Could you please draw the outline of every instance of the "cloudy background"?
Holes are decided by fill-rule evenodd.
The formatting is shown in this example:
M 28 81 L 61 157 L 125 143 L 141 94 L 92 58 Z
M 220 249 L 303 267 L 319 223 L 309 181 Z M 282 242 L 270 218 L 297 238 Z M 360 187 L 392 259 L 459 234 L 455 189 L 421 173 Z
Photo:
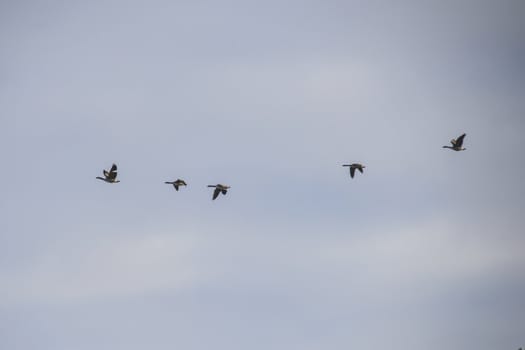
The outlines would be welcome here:
M 525 5 L 523 1 L 144 1 L 2 1 L 0 5 L 0 153 L 3 165 L 0 174 L 0 349 L 298 349 L 302 350 L 335 349 L 515 349 L 525 345 L 525 187 L 524 183 L 525 117 Z M 94 179 L 115 161 L 122 183 L 110 185 Z M 440 147 L 466 131 L 465 152 L 453 152 Z M 364 162 L 366 173 L 351 180 L 342 163 Z M 232 190 L 214 202 L 207 184 L 231 184 Z M 162 182 L 180 177 L 189 185 L 178 192 Z

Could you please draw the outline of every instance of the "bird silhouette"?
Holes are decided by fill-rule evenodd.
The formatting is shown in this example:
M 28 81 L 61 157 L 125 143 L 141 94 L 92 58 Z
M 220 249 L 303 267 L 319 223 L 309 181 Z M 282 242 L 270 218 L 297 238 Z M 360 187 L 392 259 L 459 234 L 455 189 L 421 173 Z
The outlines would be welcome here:
M 212 201 L 213 200 L 215 200 L 221 192 L 224 195 L 226 195 L 227 191 L 230 187 L 231 186 L 221 185 L 223 184 L 218 184 L 216 185 L 208 185 L 208 187 L 214 187 L 215 189 L 213 193 Z
M 345 167 L 349 167 L 350 174 L 351 178 L 354 178 L 355 173 L 356 169 L 361 173 L 363 173 L 363 169 L 366 167 L 363 165 L 358 163 L 355 163 L 351 164 L 345 164 L 341 166 Z
M 462 147 L 464 138 L 465 138 L 466 134 L 464 133 L 456 139 L 453 139 L 449 142 L 453 145 L 451 146 L 443 146 L 443 148 L 446 148 L 451 149 L 455 151 L 463 151 L 467 149 Z
M 104 178 L 102 177 L 96 177 L 96 179 L 102 180 L 109 183 L 117 183 L 121 181 L 117 180 L 116 181 L 117 173 L 117 166 L 116 164 L 112 164 L 112 166 L 109 171 L 108 171 L 104 169 L 103 172 Z
M 178 191 L 180 186 L 187 186 L 186 182 L 184 180 L 178 179 L 177 180 L 169 182 L 165 182 L 165 184 L 169 184 L 173 185 L 176 191 Z

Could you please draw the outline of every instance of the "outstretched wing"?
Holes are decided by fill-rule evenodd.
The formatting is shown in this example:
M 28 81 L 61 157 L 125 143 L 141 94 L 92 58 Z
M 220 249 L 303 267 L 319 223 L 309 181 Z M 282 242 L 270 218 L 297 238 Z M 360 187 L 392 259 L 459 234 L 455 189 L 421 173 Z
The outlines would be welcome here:
M 453 144 L 457 147 L 462 147 L 463 141 L 466 135 L 465 133 L 464 133 L 455 140 L 455 144 Z
M 352 166 L 350 168 L 350 174 L 351 178 L 354 178 L 355 172 L 355 170 L 356 168 Z
M 363 168 L 364 167 L 360 166 L 356 168 L 358 169 L 360 173 L 363 173 Z
M 179 186 L 177 184 L 173 184 L 174 187 L 177 192 L 179 190 Z
M 117 166 L 114 164 L 113 164 L 109 172 L 106 176 L 109 180 L 113 180 L 116 179 L 117 175 Z
M 211 199 L 215 200 L 218 196 L 221 191 L 219 188 L 215 188 L 213 195 L 213 198 Z

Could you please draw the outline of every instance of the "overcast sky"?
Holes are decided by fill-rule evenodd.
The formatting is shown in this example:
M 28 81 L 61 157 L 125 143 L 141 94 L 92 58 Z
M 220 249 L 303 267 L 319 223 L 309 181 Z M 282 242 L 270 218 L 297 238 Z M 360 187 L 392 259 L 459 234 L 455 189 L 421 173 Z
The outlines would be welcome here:
M 356 1 L 118 1 L 4 1 L 0 2 L 0 153 L 3 165 L 0 174 L 0 348 L 22 350 L 273 349 L 512 350 L 525 345 L 525 160 L 525 4 L 522 0 Z M 119 167 L 120 184 L 108 184 L 94 179 L 115 162 Z M 212 202 L 210 184 L 231 184 L 229 193 Z M 464 153 L 441 148 L 465 131 Z M 342 163 L 361 162 L 367 167 L 352 180 Z M 162 182 L 182 178 L 189 184 L 178 192 Z

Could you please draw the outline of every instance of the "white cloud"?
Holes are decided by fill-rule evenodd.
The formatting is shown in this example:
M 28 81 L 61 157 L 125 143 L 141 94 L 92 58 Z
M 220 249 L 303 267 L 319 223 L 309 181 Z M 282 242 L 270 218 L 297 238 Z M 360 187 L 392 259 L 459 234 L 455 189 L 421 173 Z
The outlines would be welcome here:
M 51 249 L 23 270 L 2 272 L 3 303 L 52 302 L 178 291 L 185 288 L 197 288 L 204 285 L 219 287 L 236 285 L 240 288 L 253 285 L 288 293 L 296 293 L 297 288 L 324 291 L 330 294 L 344 293 L 358 285 L 358 291 L 375 298 L 388 297 L 383 291 L 387 289 L 406 294 L 410 298 L 424 297 L 433 290 L 444 290 L 461 287 L 465 284 L 489 281 L 502 273 L 523 268 L 525 260 L 515 242 L 504 240 L 478 226 L 479 234 L 461 225 L 431 220 L 419 224 L 359 229 L 347 234 L 343 231 L 324 233 L 311 228 L 295 229 L 304 231 L 304 235 L 290 235 L 264 232 L 269 228 L 255 229 L 247 226 L 234 228 L 219 224 L 215 229 L 202 227 L 199 234 L 150 234 L 153 230 L 145 230 L 138 235 L 99 238 L 96 245 L 82 246 L 63 244 Z M 331 285 L 331 292 L 325 289 Z
M 477 227 L 478 233 L 466 231 L 459 225 L 430 221 L 418 225 L 403 227 L 385 228 L 362 235 L 355 239 L 350 238 L 320 246 L 321 256 L 328 261 L 332 261 L 344 266 L 359 266 L 368 279 L 384 285 L 393 283 L 398 288 L 413 288 L 423 283 L 429 286 L 459 286 L 466 281 L 472 282 L 495 276 L 512 267 L 524 266 L 525 260 L 514 242 L 502 240 L 498 232 L 488 232 L 481 227 Z

